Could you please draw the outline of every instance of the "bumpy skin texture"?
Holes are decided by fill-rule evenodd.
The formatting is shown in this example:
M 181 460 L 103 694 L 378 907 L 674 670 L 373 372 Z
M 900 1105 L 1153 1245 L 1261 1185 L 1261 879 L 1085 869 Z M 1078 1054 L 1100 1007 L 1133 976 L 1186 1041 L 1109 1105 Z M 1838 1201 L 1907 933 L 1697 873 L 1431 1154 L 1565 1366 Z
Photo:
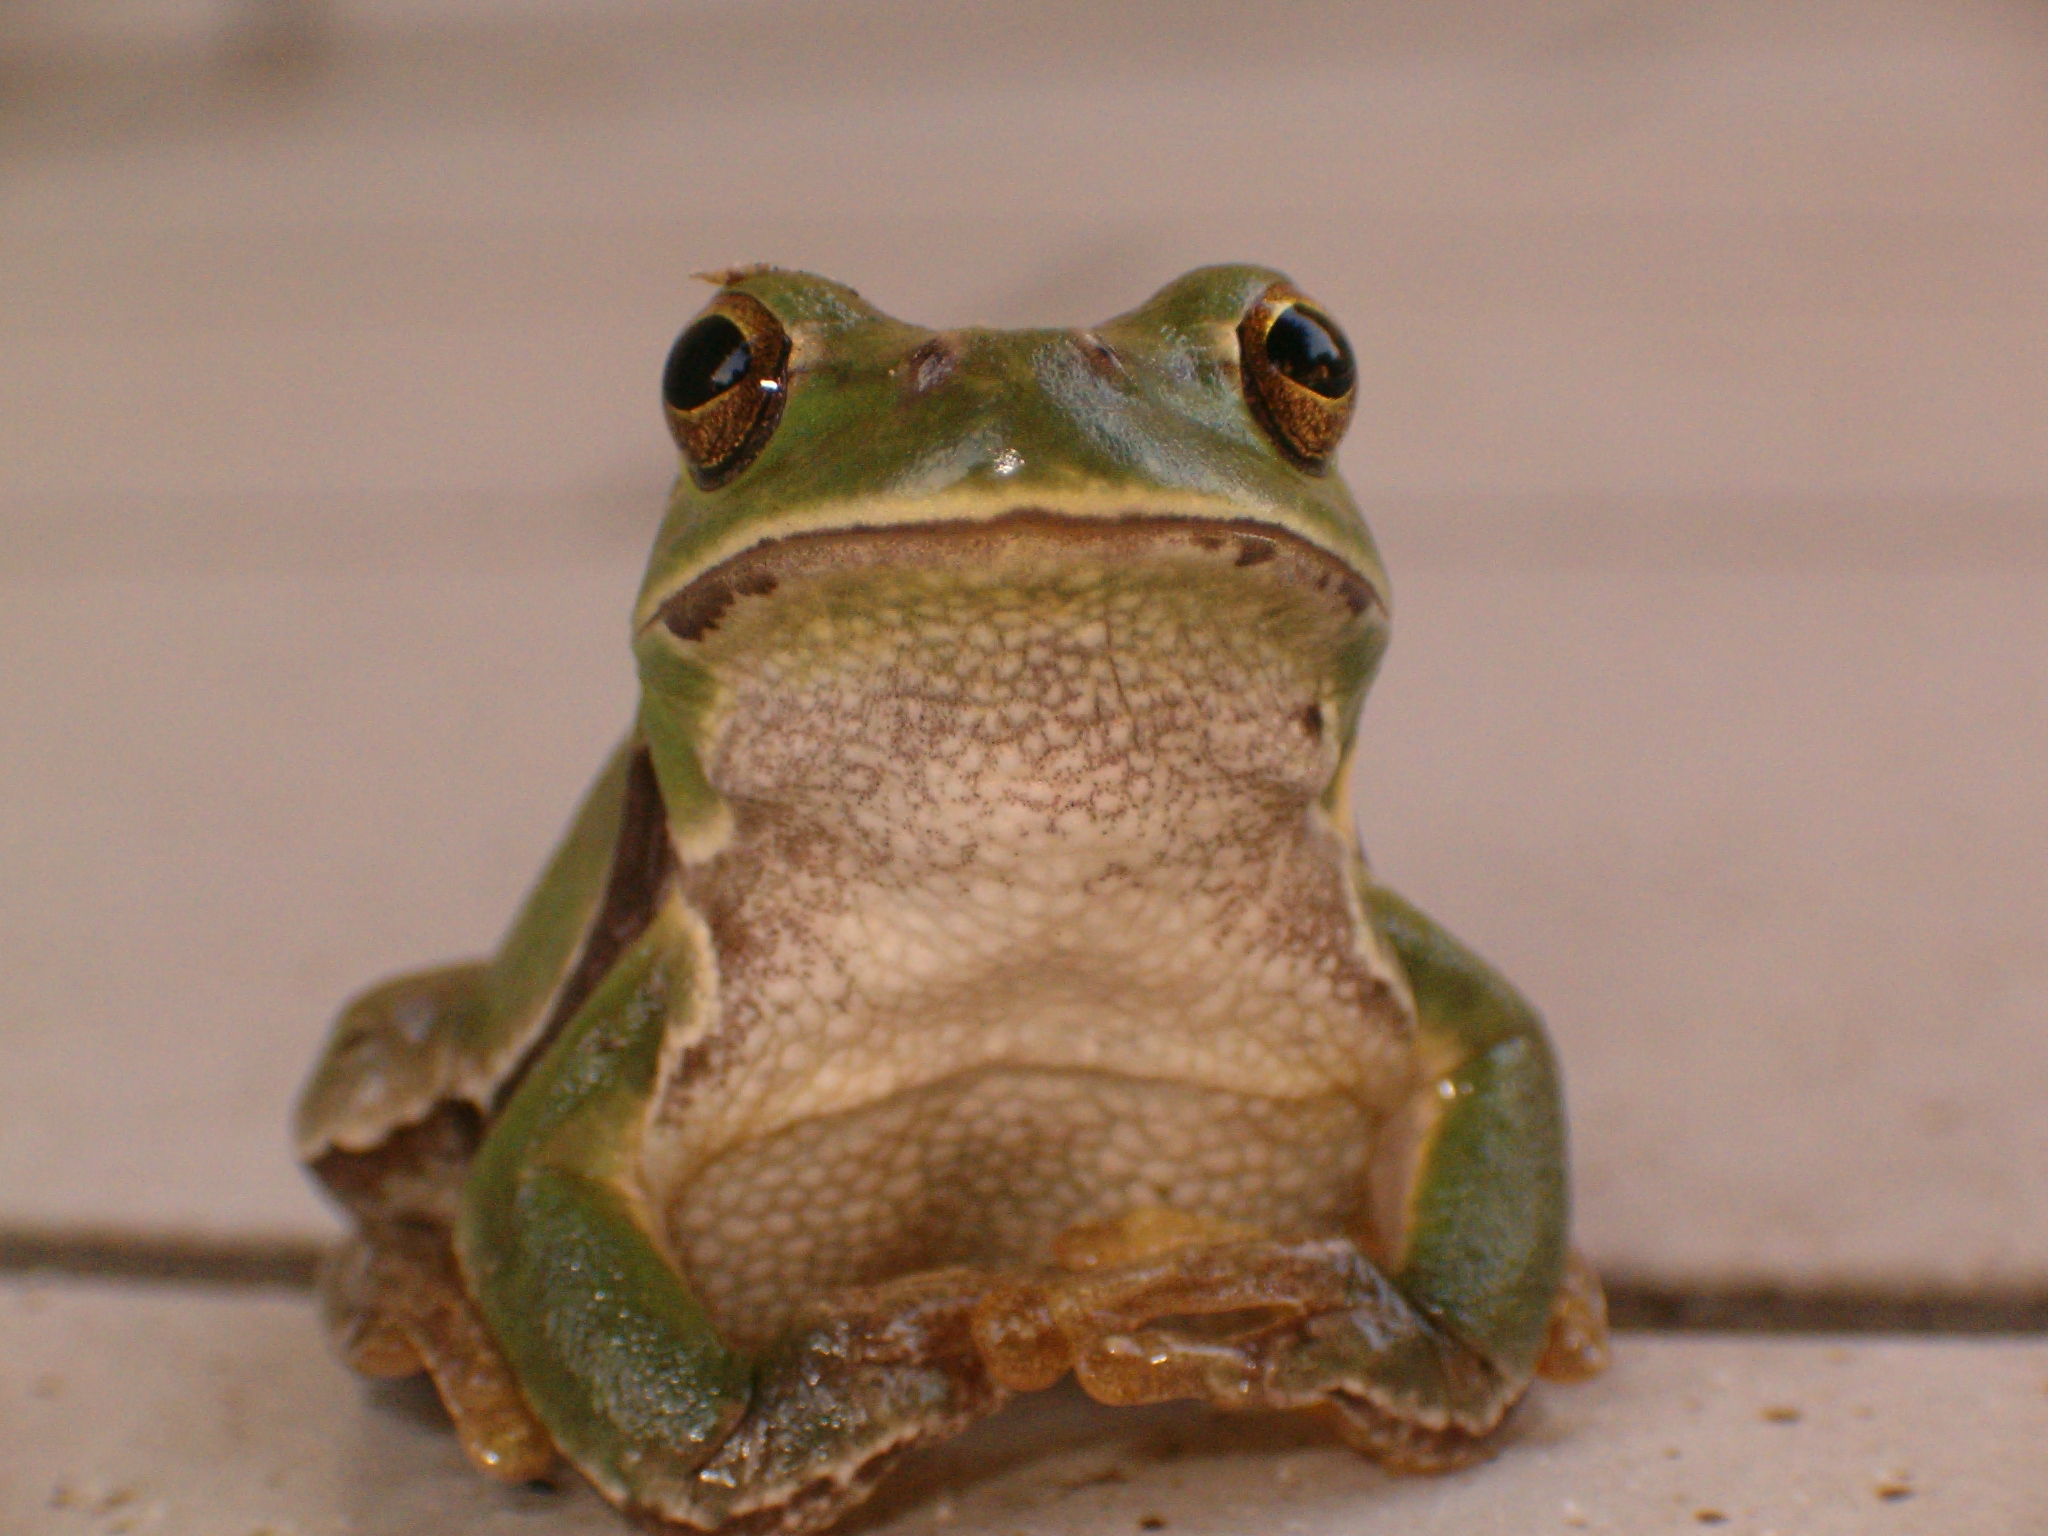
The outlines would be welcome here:
M 326 1280 L 329 1321 L 349 1361 L 370 1375 L 430 1371 L 476 1464 L 508 1480 L 540 1476 L 559 1453 L 624 1510 L 691 1529 L 806 1531 L 831 1522 L 901 1455 L 1069 1372 L 1110 1404 L 1193 1397 L 1227 1409 L 1313 1409 L 1390 1468 L 1437 1471 L 1485 1454 L 1533 1375 L 1586 1376 L 1605 1362 L 1598 1281 L 1569 1255 L 1565 1139 L 1557 1071 L 1538 1017 L 1504 980 L 1366 871 L 1345 791 L 1363 698 L 1386 641 L 1386 577 L 1344 485 L 1283 424 L 1349 415 L 1350 395 L 1254 409 L 1239 347 L 1297 296 L 1276 272 L 1204 268 L 1094 331 L 934 333 L 884 318 L 836 283 L 768 270 L 732 274 L 713 311 L 746 323 L 767 412 L 728 392 L 678 429 L 679 442 L 720 444 L 717 473 L 682 475 L 634 616 L 643 706 L 494 960 L 399 978 L 350 1004 L 300 1104 L 300 1152 L 360 1224 Z

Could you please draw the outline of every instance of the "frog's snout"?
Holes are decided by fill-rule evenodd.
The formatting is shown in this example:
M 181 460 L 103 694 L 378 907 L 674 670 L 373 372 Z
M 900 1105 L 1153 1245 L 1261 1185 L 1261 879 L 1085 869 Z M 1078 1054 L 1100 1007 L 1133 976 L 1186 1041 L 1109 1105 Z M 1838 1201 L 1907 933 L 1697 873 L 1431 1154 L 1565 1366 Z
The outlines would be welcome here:
M 1120 382 L 1128 378 L 1124 361 L 1099 333 L 1085 327 L 1034 333 L 1039 345 L 1019 351 L 1012 334 L 985 330 L 935 331 L 910 352 L 898 366 L 907 396 L 913 399 L 934 393 L 953 381 L 964 370 L 984 376 L 990 387 L 1012 395 L 1020 388 L 1042 387 L 1048 374 L 1067 373 L 1075 363 L 1104 382 Z

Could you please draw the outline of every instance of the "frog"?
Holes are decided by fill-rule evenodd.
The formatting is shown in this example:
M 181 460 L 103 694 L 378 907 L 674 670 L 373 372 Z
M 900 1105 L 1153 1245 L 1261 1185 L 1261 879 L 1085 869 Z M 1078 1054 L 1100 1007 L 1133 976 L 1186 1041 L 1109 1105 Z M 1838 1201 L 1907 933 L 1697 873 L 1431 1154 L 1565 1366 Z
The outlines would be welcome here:
M 297 1106 L 297 1152 L 351 1224 L 320 1281 L 324 1320 L 346 1362 L 368 1376 L 429 1375 L 473 1464 L 512 1483 L 574 1471 L 637 1521 L 688 1532 L 813 1532 L 838 1521 L 902 1458 L 1070 1375 L 1096 1401 L 1303 1414 L 1394 1472 L 1442 1472 L 1492 1455 L 1533 1379 L 1594 1375 L 1609 1349 L 1599 1279 L 1572 1245 L 1562 1077 L 1541 1016 L 1501 974 L 1373 873 L 1349 792 L 1365 699 L 1390 635 L 1387 573 L 1335 459 L 1360 393 L 1359 358 L 1335 319 L 1276 269 L 1230 264 L 1196 270 L 1093 328 L 933 329 L 894 320 L 836 281 L 762 265 L 709 275 L 717 292 L 668 352 L 661 397 L 681 463 L 630 620 L 639 707 L 494 954 L 379 984 L 345 1006 Z

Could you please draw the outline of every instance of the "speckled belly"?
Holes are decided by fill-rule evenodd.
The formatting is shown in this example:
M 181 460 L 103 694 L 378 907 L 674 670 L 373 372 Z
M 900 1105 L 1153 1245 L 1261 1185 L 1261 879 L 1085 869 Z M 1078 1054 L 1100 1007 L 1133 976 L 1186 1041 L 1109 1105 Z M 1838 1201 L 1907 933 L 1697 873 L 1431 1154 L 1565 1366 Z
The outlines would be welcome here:
M 1162 1204 L 1274 1232 L 1338 1231 L 1357 1210 L 1376 1123 L 1413 1085 L 1412 1035 L 1398 976 L 1357 914 L 1354 853 L 1323 807 L 1338 761 L 1336 691 L 1362 620 L 1309 557 L 1214 537 L 1120 529 L 1095 541 L 988 536 L 980 546 L 791 562 L 747 573 L 700 642 L 722 691 L 705 767 L 733 813 L 730 845 L 682 874 L 686 898 L 706 919 L 717 960 L 715 1023 L 671 1058 L 642 1156 L 673 1247 L 730 1338 L 758 1343 L 807 1298 L 936 1264 L 1033 1264 L 1064 1227 Z

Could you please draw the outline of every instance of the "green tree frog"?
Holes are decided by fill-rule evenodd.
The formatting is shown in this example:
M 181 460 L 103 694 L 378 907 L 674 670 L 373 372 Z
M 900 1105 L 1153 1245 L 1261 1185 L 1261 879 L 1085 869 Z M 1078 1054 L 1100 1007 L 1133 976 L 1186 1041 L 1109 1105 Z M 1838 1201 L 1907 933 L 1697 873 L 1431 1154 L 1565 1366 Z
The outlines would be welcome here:
M 900 1455 L 1069 1374 L 1105 1404 L 1195 1398 L 1228 1410 L 1317 1410 L 1355 1448 L 1398 1470 L 1442 1470 L 1486 1453 L 1534 1374 L 1589 1375 L 1606 1348 L 1599 1284 L 1569 1249 L 1566 1145 L 1558 1073 L 1540 1019 L 1502 977 L 1370 873 L 1346 790 L 1364 697 L 1388 638 L 1388 580 L 1333 459 L 1357 396 L 1357 360 L 1337 323 L 1274 270 L 1218 265 L 1093 329 L 929 330 L 887 318 L 842 284 L 768 267 L 732 271 L 668 356 L 662 394 L 683 465 L 630 622 L 642 691 L 637 714 L 493 957 L 384 983 L 346 1007 L 298 1107 L 298 1150 L 356 1224 L 323 1281 L 326 1316 L 348 1361 L 372 1376 L 429 1372 L 473 1461 L 503 1479 L 534 1479 L 562 1457 L 623 1510 L 689 1530 L 807 1532 L 838 1518 Z

